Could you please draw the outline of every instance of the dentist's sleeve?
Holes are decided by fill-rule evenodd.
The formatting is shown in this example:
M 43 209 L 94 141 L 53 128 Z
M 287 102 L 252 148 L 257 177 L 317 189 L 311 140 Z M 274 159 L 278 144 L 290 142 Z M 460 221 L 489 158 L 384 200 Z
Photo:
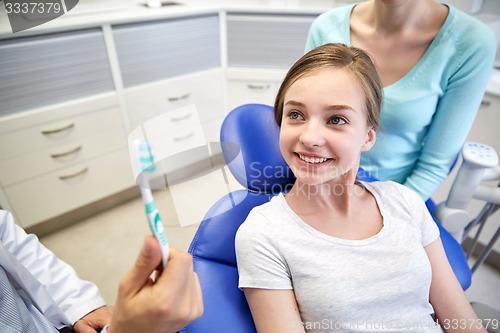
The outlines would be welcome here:
M 15 224 L 13 217 L 9 212 L 0 210 L 0 239 L 4 247 L 21 262 L 24 267 L 44 286 L 48 293 L 65 314 L 72 325 L 83 316 L 99 307 L 106 305 L 95 284 L 80 279 L 72 267 L 58 258 L 55 254 L 41 244 L 35 235 L 28 235 L 22 228 Z

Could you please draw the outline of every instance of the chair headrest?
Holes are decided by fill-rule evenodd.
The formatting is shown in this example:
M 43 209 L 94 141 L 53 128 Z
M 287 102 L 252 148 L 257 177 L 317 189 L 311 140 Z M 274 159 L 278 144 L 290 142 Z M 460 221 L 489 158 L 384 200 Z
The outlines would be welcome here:
M 295 177 L 283 158 L 279 148 L 279 127 L 275 124 L 273 107 L 261 104 L 244 104 L 231 111 L 226 117 L 222 125 L 220 139 L 224 158 L 230 170 L 237 181 L 251 191 L 265 193 L 276 193 L 288 190 L 295 181 Z

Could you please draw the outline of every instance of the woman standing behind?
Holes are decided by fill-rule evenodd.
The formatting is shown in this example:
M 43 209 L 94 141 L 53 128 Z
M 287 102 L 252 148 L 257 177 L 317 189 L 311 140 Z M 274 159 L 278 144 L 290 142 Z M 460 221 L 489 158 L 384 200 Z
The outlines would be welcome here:
M 319 16 L 312 25 L 306 45 L 306 51 L 326 43 L 337 42 L 363 49 L 372 57 L 382 80 L 384 97 L 377 143 L 371 150 L 362 154 L 361 165 L 368 173 L 382 180 L 392 180 L 412 188 L 426 201 L 445 179 L 471 128 L 481 101 L 492 66 L 496 50 L 496 42 L 493 33 L 485 24 L 453 7 L 430 0 L 372 0 L 360 3 L 333 9 Z

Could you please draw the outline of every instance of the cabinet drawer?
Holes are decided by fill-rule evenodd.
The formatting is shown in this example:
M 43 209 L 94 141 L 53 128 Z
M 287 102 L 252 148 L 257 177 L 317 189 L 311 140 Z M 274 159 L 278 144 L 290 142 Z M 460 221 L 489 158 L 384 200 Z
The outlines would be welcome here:
M 62 146 L 83 138 L 98 134 L 111 129 L 121 128 L 121 121 L 118 108 L 109 108 L 107 109 L 85 113 L 72 117 L 67 117 L 38 124 L 31 127 L 18 130 L 0 135 L 0 161 L 12 158 L 16 156 L 51 148 L 58 150 Z
M 124 86 L 131 87 L 142 84 L 166 79 L 185 74 L 192 73 L 220 66 L 220 39 L 219 18 L 217 14 L 190 17 L 113 26 L 113 33 Z
M 134 183 L 127 149 L 122 149 L 96 159 L 55 172 L 4 189 L 9 198 L 11 206 L 21 225 L 25 228 L 67 212 L 131 187 Z
M 274 101 L 279 87 L 278 83 L 266 81 L 228 81 L 228 106 L 227 113 L 238 106 L 248 103 L 258 103 L 270 105 L 274 105 Z
M 106 92 L 113 91 L 114 87 L 106 48 L 103 35 L 100 29 L 83 30 L 34 36 L 5 39 L 0 40 L 0 105 L 0 115 L 8 114 L 49 105 Z
M 21 181 L 30 178 L 73 165 L 102 155 L 108 152 L 117 150 L 126 146 L 124 134 L 122 129 L 118 128 L 66 144 L 53 148 L 35 152 L 2 162 L 0 162 L 0 183 L 4 186 L 10 185 Z
M 284 68 L 288 68 L 303 54 L 309 28 L 316 15 L 276 15 L 254 14 L 242 14 L 228 13 L 227 18 L 227 35 L 228 65 L 236 67 Z
M 196 107 L 200 121 L 203 122 L 219 117 L 224 114 L 223 105 L 223 75 L 221 70 L 217 70 L 191 76 L 181 77 L 174 79 L 146 85 L 129 89 L 125 93 L 125 99 L 129 115 L 132 129 L 151 119 L 166 112 L 175 111 L 181 108 L 194 104 Z M 183 115 L 172 112 L 172 119 L 179 119 Z

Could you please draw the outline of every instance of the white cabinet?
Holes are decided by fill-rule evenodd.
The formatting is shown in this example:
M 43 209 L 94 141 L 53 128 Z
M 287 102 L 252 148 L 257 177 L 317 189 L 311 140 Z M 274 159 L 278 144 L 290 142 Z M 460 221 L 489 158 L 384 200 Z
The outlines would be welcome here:
M 106 39 L 101 28 L 95 28 L 0 40 L 0 168 L 0 206 L 13 212 L 19 224 L 26 228 L 135 186 L 124 126 L 136 127 L 156 116 L 167 113 L 175 129 L 167 129 L 169 141 L 180 149 L 194 137 L 183 128 L 190 116 L 175 111 L 184 106 L 195 104 L 207 141 L 218 141 L 219 130 L 224 112 L 224 79 L 221 65 L 219 13 L 206 13 L 114 25 L 105 29 Z M 183 163 L 172 164 L 181 169 L 189 159 L 184 157 Z
M 120 71 L 124 87 L 128 88 L 143 84 L 167 79 L 187 74 L 220 67 L 220 41 L 219 18 L 218 14 L 209 14 L 135 23 L 112 26 L 113 36 L 119 63 Z
M 116 93 L 109 93 L 94 97 L 18 114 L 0 119 L 0 183 L 7 200 L 4 204 L 14 213 L 20 226 L 27 227 L 55 217 L 133 186 L 133 182 Z
M 226 72 L 227 84 L 227 99 L 226 112 L 227 112 L 242 104 L 251 103 L 259 103 L 273 105 L 279 87 L 288 69 L 304 52 L 305 44 L 310 25 L 317 15 L 297 15 L 293 14 L 273 15 L 262 13 L 246 13 L 228 12 L 227 17 L 227 63 L 228 67 Z
M 212 121 L 220 121 L 224 114 L 223 91 L 224 87 L 223 82 L 223 75 L 221 69 L 217 69 L 189 75 L 134 87 L 125 90 L 124 95 L 131 127 L 134 128 L 155 117 L 166 113 L 170 113 L 171 123 L 176 129 L 183 126 L 183 120 L 190 116 L 182 113 L 177 113 L 177 110 L 189 105 L 194 104 L 196 107 L 199 119 L 204 124 L 208 126 Z M 166 128 L 166 131 L 175 130 L 171 128 Z
M 274 105 L 274 101 L 282 81 L 287 71 L 276 69 L 266 69 L 252 70 L 237 68 L 230 68 L 226 70 L 227 88 L 227 94 L 226 113 L 240 105 L 250 103 L 257 103 L 269 105 Z
M 126 151 L 126 144 L 121 115 L 109 60 L 107 47 L 102 30 L 98 28 L 93 28 L 32 36 L 4 38 L 0 40 L 0 136 L 0 206 L 12 211 L 20 225 L 28 227 L 58 216 L 130 187 L 133 183 Z
M 200 154 L 196 149 L 188 149 L 204 139 L 208 142 L 219 141 L 219 131 L 224 115 L 224 78 L 221 63 L 219 14 L 218 13 L 114 26 L 113 33 L 124 88 L 123 96 L 131 131 L 147 122 L 161 119 L 163 127 L 159 130 L 164 132 L 161 137 L 166 150 L 170 152 L 167 171 L 177 171 L 207 158 L 207 155 Z M 194 105 L 196 110 L 188 109 L 184 107 Z M 194 119 L 199 120 L 193 125 Z
M 132 129 L 143 125 L 146 135 L 161 136 L 162 146 L 169 151 L 169 160 L 164 170 L 166 172 L 174 172 L 207 158 L 207 154 L 200 154 L 199 150 L 189 149 L 201 141 L 212 142 L 218 142 L 220 129 L 224 114 L 223 74 L 220 68 L 199 73 L 139 86 L 125 90 L 124 94 Z M 154 124 L 157 120 L 158 126 L 156 130 L 150 132 L 148 124 Z M 152 143 L 156 138 L 148 138 Z
M 307 35 L 311 24 L 317 15 L 301 15 L 289 14 L 273 15 L 262 13 L 251 14 L 243 13 L 229 12 L 227 15 L 227 47 L 228 67 L 240 67 L 284 69 L 288 69 L 304 52 Z
M 0 39 L 0 116 L 24 111 L 80 98 L 113 91 L 114 87 L 103 35 L 99 28 L 85 30 L 55 33 L 37 36 Z

